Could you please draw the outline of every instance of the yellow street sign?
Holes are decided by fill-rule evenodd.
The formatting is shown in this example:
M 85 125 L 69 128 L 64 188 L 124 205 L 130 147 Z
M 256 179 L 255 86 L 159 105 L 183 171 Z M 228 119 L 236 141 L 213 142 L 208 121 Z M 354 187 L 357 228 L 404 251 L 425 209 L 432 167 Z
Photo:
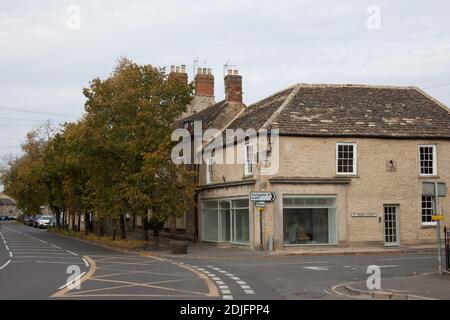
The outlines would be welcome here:
M 432 215 L 432 219 L 433 221 L 437 221 L 444 220 L 444 216 L 442 215 Z

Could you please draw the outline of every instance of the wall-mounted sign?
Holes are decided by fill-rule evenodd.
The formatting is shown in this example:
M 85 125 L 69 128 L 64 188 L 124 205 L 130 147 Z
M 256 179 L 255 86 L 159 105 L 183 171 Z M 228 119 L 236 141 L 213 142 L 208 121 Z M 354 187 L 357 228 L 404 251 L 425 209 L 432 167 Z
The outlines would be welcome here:
M 254 204 L 255 202 L 255 207 L 258 208 L 265 208 L 265 203 L 267 202 L 263 201 L 255 201 Z
M 444 216 L 442 215 L 433 215 L 431 217 L 433 222 L 434 221 L 440 221 L 444 220 Z
M 253 201 L 261 201 L 272 202 L 275 200 L 276 196 L 274 192 L 251 192 L 250 195 L 250 200 Z
M 354 217 L 377 217 L 377 214 L 375 213 L 352 213 L 351 216 Z

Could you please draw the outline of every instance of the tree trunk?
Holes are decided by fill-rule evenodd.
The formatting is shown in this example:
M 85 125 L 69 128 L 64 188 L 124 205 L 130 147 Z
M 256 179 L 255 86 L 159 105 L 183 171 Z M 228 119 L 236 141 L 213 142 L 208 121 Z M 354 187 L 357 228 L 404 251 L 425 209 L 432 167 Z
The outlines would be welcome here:
M 141 220 L 142 228 L 142 234 L 143 240 L 147 241 L 151 240 L 149 238 L 148 229 L 147 231 L 148 218 L 147 216 L 143 216 Z
M 66 219 L 67 215 L 66 210 L 63 211 L 62 222 L 62 226 L 65 230 L 66 228 Z
M 90 222 L 89 219 L 89 215 L 90 214 L 86 213 L 84 215 L 84 233 L 87 237 L 89 230 L 89 226 Z
M 97 233 L 97 236 L 102 237 L 104 236 L 104 218 L 100 218 L 98 221 L 96 229 Z
M 132 231 L 135 232 L 136 232 L 136 214 L 133 214 L 132 219 Z
M 78 220 L 77 231 L 80 232 L 81 230 L 81 214 L 78 214 Z
M 61 225 L 60 220 L 61 213 L 59 209 L 54 210 L 57 212 L 55 212 L 56 216 L 56 226 L 58 229 Z
M 126 239 L 125 221 L 125 215 L 123 214 L 122 213 L 119 217 L 119 223 L 120 233 L 121 239 Z
M 75 219 L 76 221 L 76 215 L 74 212 L 71 216 L 72 227 L 72 231 L 77 231 L 76 228 Z

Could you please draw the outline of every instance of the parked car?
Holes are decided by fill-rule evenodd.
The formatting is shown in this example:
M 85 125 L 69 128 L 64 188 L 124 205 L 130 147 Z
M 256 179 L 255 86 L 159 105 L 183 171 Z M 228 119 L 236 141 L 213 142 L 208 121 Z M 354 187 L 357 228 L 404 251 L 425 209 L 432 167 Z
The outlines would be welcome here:
M 15 216 L 10 215 L 12 216 L 8 216 L 8 220 L 17 220 L 17 217 Z
M 40 228 L 48 228 L 48 227 L 50 224 L 52 217 L 50 216 L 41 216 L 37 221 L 37 227 Z
M 33 226 L 35 217 L 34 215 L 30 216 L 29 215 L 26 225 L 29 226 Z
M 41 215 L 36 215 L 33 220 L 33 222 L 32 226 L 36 228 L 38 227 L 38 220 L 43 216 Z
M 24 216 L 23 220 L 23 224 L 26 225 L 28 225 L 29 221 L 29 220 L 32 218 L 28 216 Z
M 51 219 L 49 225 L 50 226 L 55 227 L 56 225 L 56 218 L 55 217 L 51 217 Z
M 4 221 L 8 220 L 8 217 L 6 216 L 0 216 L 0 221 Z

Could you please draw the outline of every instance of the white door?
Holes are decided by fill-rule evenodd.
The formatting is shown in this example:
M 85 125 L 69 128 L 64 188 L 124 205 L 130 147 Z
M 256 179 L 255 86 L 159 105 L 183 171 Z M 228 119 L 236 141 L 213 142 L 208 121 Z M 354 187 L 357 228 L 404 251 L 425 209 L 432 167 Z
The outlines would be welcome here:
M 399 238 L 399 216 L 398 218 L 399 207 L 396 205 L 384 205 L 384 238 L 385 246 L 399 246 L 400 243 Z

